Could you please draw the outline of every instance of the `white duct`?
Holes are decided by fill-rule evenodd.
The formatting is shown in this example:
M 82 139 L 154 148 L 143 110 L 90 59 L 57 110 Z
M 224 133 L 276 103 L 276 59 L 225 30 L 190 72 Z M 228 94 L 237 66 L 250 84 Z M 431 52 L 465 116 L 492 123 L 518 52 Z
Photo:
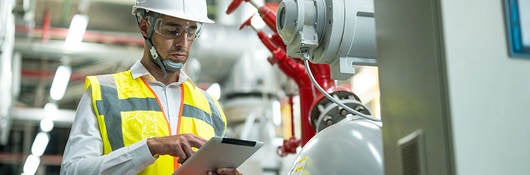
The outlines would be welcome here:
M 0 29 L 0 46 L 1 50 L 0 55 L 0 111 L 0 144 L 4 144 L 7 143 L 7 140 L 11 121 L 9 115 L 12 104 L 14 98 L 13 91 L 13 81 L 12 77 L 13 73 L 13 64 L 12 59 L 14 43 L 15 29 L 14 17 L 11 12 L 14 7 L 14 0 L 2 0 L 0 3 L 0 24 L 4 25 Z
M 236 62 L 232 68 L 230 75 L 225 83 L 225 93 L 252 93 L 257 92 L 265 94 L 270 94 L 277 95 L 277 93 L 281 91 L 280 82 L 281 84 L 280 71 L 276 69 L 267 62 L 267 57 L 270 53 L 263 49 L 257 48 L 253 50 L 249 50 L 241 55 L 241 58 Z
M 240 30 L 234 26 L 231 27 L 214 24 L 215 25 L 206 25 L 199 38 L 194 43 L 191 52 L 191 57 L 196 58 L 200 63 L 202 72 L 200 82 L 213 82 L 223 80 L 232 70 L 232 68 L 237 60 L 239 60 L 242 55 L 249 50 L 255 50 L 260 47 L 264 50 L 264 47 L 257 38 L 255 32 L 248 29 Z
M 54 41 L 52 40 L 45 43 L 28 39 L 24 39 L 20 38 L 15 44 L 15 50 L 28 57 L 41 57 L 44 59 L 60 60 L 63 55 L 73 59 L 96 59 L 119 62 L 134 63 L 136 59 L 141 58 L 142 52 L 141 48 L 134 46 L 123 46 L 95 43 L 90 43 L 86 42 L 80 43 L 78 47 L 74 50 L 68 50 L 63 47 L 64 43 L 63 41 Z M 97 50 L 97 52 L 93 51 Z
M 201 33 L 200 37 L 194 42 L 192 51 L 191 52 L 192 56 L 198 57 L 199 61 L 202 61 L 202 58 L 209 59 L 220 58 L 230 58 L 234 60 L 240 57 L 241 54 L 250 48 L 255 48 L 259 43 L 255 33 L 249 30 L 238 30 L 238 27 L 234 26 L 225 26 L 214 24 L 209 25 L 205 25 Z

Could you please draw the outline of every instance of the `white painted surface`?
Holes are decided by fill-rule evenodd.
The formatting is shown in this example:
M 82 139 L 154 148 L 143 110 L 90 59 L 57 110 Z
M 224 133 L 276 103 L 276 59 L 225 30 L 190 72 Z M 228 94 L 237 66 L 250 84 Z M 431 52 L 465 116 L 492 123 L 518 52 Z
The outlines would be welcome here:
M 455 0 L 442 0 L 442 8 L 446 63 L 448 80 L 451 117 L 456 169 L 457 174 L 464 175 L 496 175 L 500 174 L 523 175 L 530 173 L 529 163 L 530 157 L 530 59 L 515 59 L 508 56 L 505 20 L 504 21 L 503 1 L 494 1 L 472 0 L 465 1 Z

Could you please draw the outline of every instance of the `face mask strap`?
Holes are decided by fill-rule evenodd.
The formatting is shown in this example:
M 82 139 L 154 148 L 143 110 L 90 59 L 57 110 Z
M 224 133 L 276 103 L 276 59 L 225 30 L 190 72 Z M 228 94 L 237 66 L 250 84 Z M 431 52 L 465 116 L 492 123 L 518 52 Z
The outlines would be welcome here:
M 143 18 L 147 20 L 150 24 L 147 32 L 147 36 L 143 36 L 147 43 L 148 48 L 150 53 L 152 57 L 153 62 L 157 64 L 160 68 L 163 74 L 163 77 L 166 78 L 167 76 L 167 71 L 165 66 L 162 61 L 162 58 L 160 57 L 158 52 L 153 44 L 152 40 L 152 36 L 154 32 L 154 25 L 156 21 L 160 14 L 156 13 L 148 14 L 148 12 L 144 10 L 141 10 L 137 16 L 137 22 L 139 25 L 139 19 Z

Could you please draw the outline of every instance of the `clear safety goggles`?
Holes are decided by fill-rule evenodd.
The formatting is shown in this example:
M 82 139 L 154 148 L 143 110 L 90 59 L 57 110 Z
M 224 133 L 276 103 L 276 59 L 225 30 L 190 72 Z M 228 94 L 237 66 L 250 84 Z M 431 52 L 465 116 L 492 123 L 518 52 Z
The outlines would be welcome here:
M 155 26 L 154 31 L 165 38 L 172 39 L 179 39 L 184 36 L 185 33 L 187 35 L 187 39 L 188 41 L 192 41 L 197 38 L 199 37 L 200 29 L 202 23 L 197 23 L 196 25 L 186 26 L 183 25 L 172 21 L 167 21 L 161 18 L 158 18 L 155 23 Z

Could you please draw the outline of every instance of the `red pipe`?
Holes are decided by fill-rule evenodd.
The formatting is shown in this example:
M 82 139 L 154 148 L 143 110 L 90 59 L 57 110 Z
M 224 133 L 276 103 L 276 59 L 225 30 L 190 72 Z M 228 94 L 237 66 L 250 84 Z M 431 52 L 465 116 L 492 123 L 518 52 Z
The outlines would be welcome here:
M 267 58 L 271 65 L 278 64 L 278 66 L 286 75 L 294 80 L 299 88 L 300 101 L 301 141 L 294 138 L 294 129 L 292 129 L 292 137 L 287 140 L 284 140 L 283 146 L 278 148 L 278 153 L 282 156 L 288 153 L 295 153 L 298 145 L 304 146 L 315 134 L 315 130 L 311 127 L 310 116 L 311 107 L 317 96 L 322 95 L 313 85 L 306 71 L 303 63 L 297 59 L 288 58 L 285 52 L 286 47 L 282 40 L 277 33 L 276 28 L 276 15 L 274 11 L 267 7 L 260 7 L 258 10 L 262 18 L 268 26 L 274 33 L 270 38 L 264 31 L 257 31 L 258 37 L 272 54 L 272 57 Z M 335 81 L 330 78 L 330 66 L 326 64 L 315 64 L 309 63 L 309 66 L 316 81 L 326 91 L 331 92 L 335 87 Z M 228 14 L 234 11 L 241 3 L 243 1 L 249 2 L 251 0 L 233 0 L 226 12 Z M 240 28 L 246 26 L 250 26 L 250 18 L 242 24 Z
M 42 70 L 26 69 L 22 69 L 21 72 L 21 76 L 26 78 L 45 79 L 53 79 L 55 72 L 48 70 Z M 82 73 L 78 73 L 72 72 L 72 74 L 70 78 L 70 81 L 84 81 L 84 80 L 87 75 Z
M 313 102 L 316 97 L 321 94 L 313 85 L 309 77 L 303 64 L 297 62 L 292 58 L 288 58 L 283 50 L 272 43 L 270 38 L 262 31 L 258 31 L 258 37 L 273 54 L 273 56 L 269 58 L 269 63 L 274 64 L 276 63 L 281 70 L 289 77 L 295 81 L 299 89 L 300 98 L 301 124 L 301 141 L 303 147 L 315 134 L 315 130 L 311 126 L 310 117 L 309 113 Z M 335 83 L 330 76 L 330 66 L 326 64 L 317 64 L 309 63 L 309 66 L 318 84 L 326 91 L 330 91 L 335 87 Z
M 271 41 L 276 45 L 285 50 L 286 46 L 283 41 L 281 37 L 276 33 L 274 33 L 271 37 Z
M 46 8 L 44 14 L 43 19 L 42 36 L 42 43 L 47 43 L 47 42 L 49 39 L 49 33 L 51 25 L 51 17 L 50 12 L 48 8 Z
M 276 33 L 276 12 L 277 8 L 274 8 L 271 4 L 260 7 L 255 6 L 258 10 L 258 12 L 262 18 L 263 20 L 270 29 Z M 243 1 L 247 2 L 251 2 L 254 6 L 256 4 L 250 1 L 252 0 L 233 0 L 229 5 L 226 11 L 224 12 L 227 14 L 231 14 L 236 9 L 240 6 Z
M 240 5 L 242 1 L 243 0 L 233 0 L 230 4 L 225 12 L 226 14 L 230 14 L 237 9 Z
M 330 71 L 330 65 L 326 64 L 316 64 L 310 63 L 309 66 L 316 80 L 321 87 L 327 92 L 332 92 L 335 87 L 335 82 L 332 78 L 331 80 Z
M 267 6 L 263 6 L 258 9 L 258 13 L 259 13 L 263 20 L 270 29 L 276 33 L 276 12 L 272 10 L 268 7 Z

